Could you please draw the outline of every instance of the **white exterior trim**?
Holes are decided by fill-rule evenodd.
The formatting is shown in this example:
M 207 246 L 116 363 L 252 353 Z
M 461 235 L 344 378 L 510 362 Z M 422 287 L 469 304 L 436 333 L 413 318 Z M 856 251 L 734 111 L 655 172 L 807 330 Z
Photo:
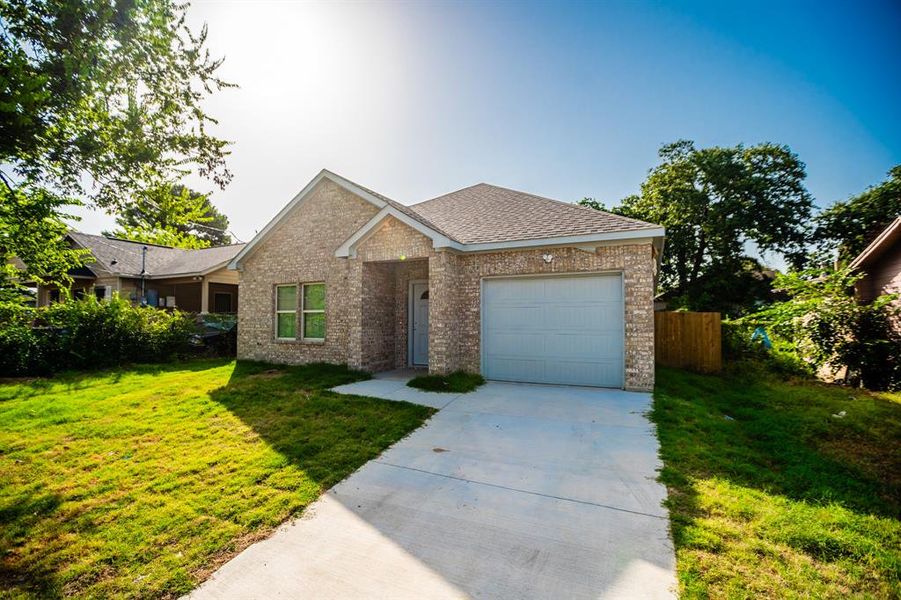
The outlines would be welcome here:
M 656 243 L 659 239 L 662 250 L 662 240 L 665 233 L 664 228 L 645 229 L 632 231 L 622 231 L 536 239 L 468 244 L 457 242 L 431 229 L 390 206 L 387 206 L 343 243 L 335 252 L 336 257 L 355 257 L 357 247 L 377 231 L 378 227 L 387 216 L 391 215 L 432 240 L 435 249 L 449 249 L 461 252 L 483 252 L 516 249 L 558 246 L 584 246 L 588 244 L 605 245 L 621 245 L 627 243 Z
M 387 206 L 386 202 L 352 182 L 330 171 L 324 169 L 315 177 L 272 219 L 228 264 L 228 268 L 235 270 L 241 270 L 241 263 L 263 239 L 265 239 L 280 221 L 297 206 L 302 203 L 322 180 L 327 179 L 365 200 L 380 209 Z
M 461 249 L 462 245 L 410 217 L 392 206 L 386 205 L 363 226 L 342 244 L 335 252 L 335 256 L 344 258 L 355 257 L 357 247 L 364 242 L 376 232 L 387 217 L 393 217 L 432 240 L 434 248 L 454 247 L 456 249 Z

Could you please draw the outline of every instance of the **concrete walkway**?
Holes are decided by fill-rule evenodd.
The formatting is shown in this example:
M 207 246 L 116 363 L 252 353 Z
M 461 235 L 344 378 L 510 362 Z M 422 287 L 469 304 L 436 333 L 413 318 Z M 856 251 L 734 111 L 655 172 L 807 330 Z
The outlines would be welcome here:
M 674 554 L 664 507 L 665 488 L 655 481 L 658 445 L 651 426 L 642 414 L 649 409 L 650 395 L 599 389 L 490 382 L 470 394 L 448 395 L 414 391 L 404 385 L 408 373 L 342 386 L 336 391 L 423 403 L 442 409 L 424 426 L 323 495 L 300 519 L 282 526 L 273 536 L 246 549 L 191 595 L 195 598 L 671 598 L 675 590 Z

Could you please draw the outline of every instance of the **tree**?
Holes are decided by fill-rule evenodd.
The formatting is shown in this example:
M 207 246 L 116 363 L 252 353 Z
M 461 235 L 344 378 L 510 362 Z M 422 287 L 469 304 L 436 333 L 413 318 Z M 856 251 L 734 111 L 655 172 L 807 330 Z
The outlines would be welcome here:
M 660 279 L 661 287 L 685 307 L 695 310 L 719 310 L 732 313 L 736 308 L 708 293 L 710 289 L 728 289 L 747 284 L 748 258 L 744 249 L 747 243 L 754 243 L 762 251 L 779 252 L 795 265 L 804 261 L 812 200 L 804 185 L 805 166 L 788 147 L 767 143 L 751 146 L 696 148 L 693 142 L 682 140 L 661 147 L 659 154 L 662 162 L 651 170 L 638 195 L 627 197 L 612 212 L 665 226 L 667 238 Z M 592 200 L 588 199 L 581 204 L 592 206 Z
M 126 239 L 187 248 L 200 248 L 231 244 L 231 237 L 226 231 L 229 224 L 228 218 L 211 204 L 209 197 L 179 185 L 170 188 L 155 190 L 126 207 L 118 213 L 116 221 L 120 229 L 103 234 Z
M 777 275 L 775 286 L 789 298 L 739 321 L 754 325 L 765 325 L 774 333 L 791 342 L 802 357 L 817 366 L 829 368 L 835 373 L 843 367 L 848 369 L 846 380 L 873 390 L 892 389 L 901 385 L 901 337 L 892 325 L 892 320 L 898 316 L 892 302 L 898 295 L 883 295 L 867 305 L 859 303 L 854 295 L 854 284 L 864 275 L 851 271 L 846 267 L 837 270 L 821 266 Z
M 837 253 L 837 257 L 842 264 L 849 262 L 862 252 L 871 241 L 901 213 L 901 165 L 897 165 L 888 172 L 888 179 L 845 201 L 838 202 L 815 217 L 815 238 L 823 248 Z
M 0 202 L 13 208 L 2 212 L 0 228 L 8 230 L 37 210 L 47 209 L 47 218 L 35 224 L 35 235 L 43 235 L 45 258 L 54 255 L 62 262 L 73 258 L 61 236 L 51 236 L 39 230 L 45 222 L 58 223 L 67 207 L 82 202 L 108 210 L 120 210 L 133 198 L 172 184 L 193 171 L 223 188 L 232 177 L 225 166 L 228 143 L 210 134 L 207 127 L 216 122 L 202 109 L 202 101 L 216 90 L 230 86 L 215 75 L 222 61 L 212 59 L 205 48 L 206 28 L 195 35 L 185 26 L 186 5 L 164 0 L 0 0 L 0 166 Z M 29 251 L 20 234 L 0 240 L 0 264 L 7 265 L 15 255 L 24 259 Z M 39 271 L 52 259 L 18 268 L 13 275 L 7 267 L 0 286 L 9 285 L 12 277 L 66 277 Z

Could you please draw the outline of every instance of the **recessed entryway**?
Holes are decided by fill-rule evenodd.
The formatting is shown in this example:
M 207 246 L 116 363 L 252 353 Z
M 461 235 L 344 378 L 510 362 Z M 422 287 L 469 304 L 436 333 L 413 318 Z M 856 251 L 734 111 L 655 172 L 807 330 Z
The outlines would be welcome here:
M 411 281 L 409 307 L 410 305 L 409 332 L 411 365 L 424 366 L 428 364 L 429 348 L 429 286 L 428 281 Z

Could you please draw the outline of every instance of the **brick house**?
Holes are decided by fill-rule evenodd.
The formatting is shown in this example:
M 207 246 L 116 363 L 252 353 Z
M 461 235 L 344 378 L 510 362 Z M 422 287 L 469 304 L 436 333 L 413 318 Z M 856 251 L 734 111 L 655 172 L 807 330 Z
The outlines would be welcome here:
M 665 231 L 652 224 L 481 183 L 413 206 L 403 205 L 323 169 L 229 264 L 240 273 L 238 358 L 284 363 L 332 362 L 372 371 L 424 365 L 434 374 L 465 370 L 501 380 L 619 387 L 631 390 L 651 390 L 654 383 L 653 293 Z

